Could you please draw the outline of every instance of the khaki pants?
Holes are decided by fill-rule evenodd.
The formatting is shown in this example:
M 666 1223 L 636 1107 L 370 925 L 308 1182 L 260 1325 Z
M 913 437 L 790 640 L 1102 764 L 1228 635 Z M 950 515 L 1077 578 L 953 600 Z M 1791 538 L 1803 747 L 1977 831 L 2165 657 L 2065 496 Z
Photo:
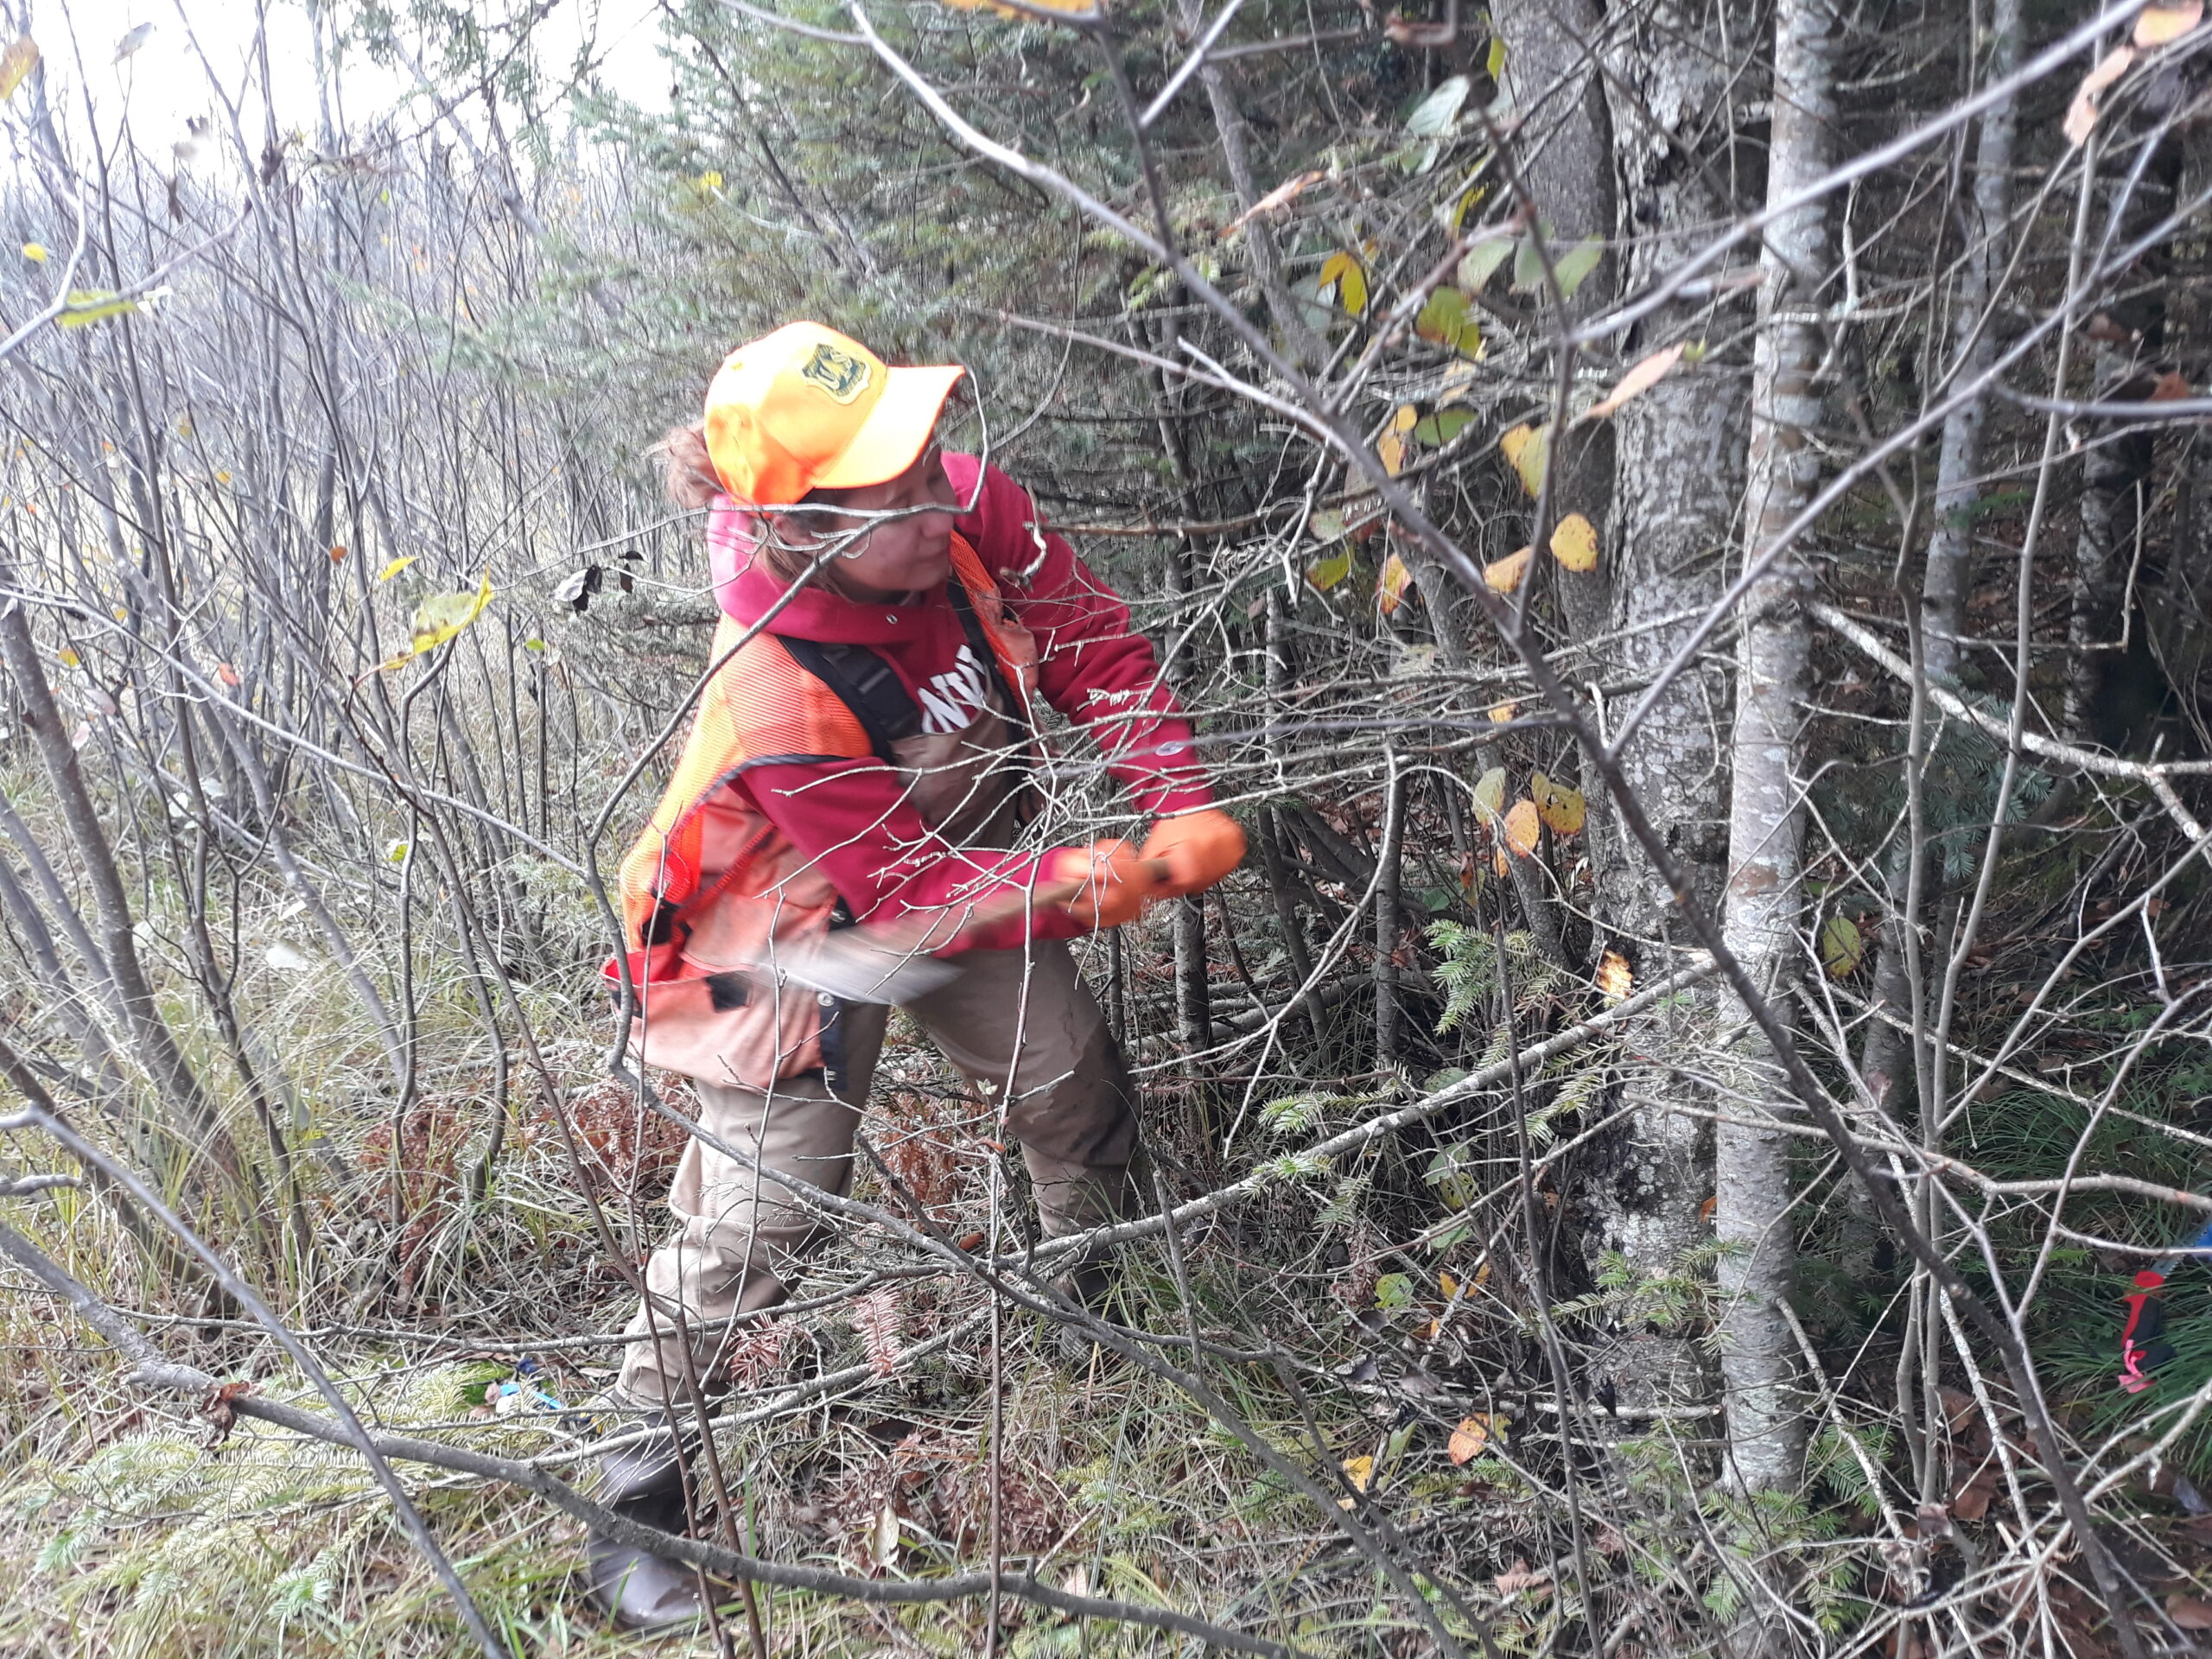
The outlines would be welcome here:
M 1065 1236 L 1128 1214 L 1135 1192 L 1128 1174 L 1136 1144 L 1134 1090 L 1126 1064 L 1064 944 L 1049 941 L 1013 950 L 970 951 L 957 958 L 960 976 L 906 1007 L 987 1103 L 1005 1102 L 1007 1132 L 1020 1142 L 1046 1236 Z M 709 1325 L 783 1301 L 799 1259 L 827 1229 L 803 1200 L 741 1162 L 693 1139 L 681 1160 L 668 1201 L 683 1225 L 650 1260 L 645 1274 L 652 1316 L 642 1304 L 626 1330 L 632 1334 L 618 1387 L 635 1404 L 658 1404 L 683 1398 L 683 1350 L 674 1321 Z M 843 1096 L 832 1094 L 819 1071 L 780 1082 L 772 1095 L 702 1081 L 696 1084 L 706 1129 L 773 1169 L 840 1196 L 850 1189 L 855 1134 L 882 1043 L 887 1009 L 849 1003 L 842 1010 Z M 715 1382 L 724 1348 L 743 1332 L 694 1332 L 690 1352 L 702 1385 Z

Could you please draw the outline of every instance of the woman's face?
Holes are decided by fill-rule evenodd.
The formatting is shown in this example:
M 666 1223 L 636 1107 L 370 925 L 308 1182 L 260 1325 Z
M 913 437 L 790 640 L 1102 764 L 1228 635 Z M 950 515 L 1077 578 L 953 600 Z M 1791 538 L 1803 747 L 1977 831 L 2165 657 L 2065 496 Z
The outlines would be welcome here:
M 886 483 L 839 491 L 839 512 L 779 515 L 777 530 L 788 546 L 809 553 L 817 551 L 823 540 L 850 535 L 853 541 L 831 568 L 836 588 L 865 601 L 882 601 L 941 585 L 950 574 L 950 540 L 960 501 L 944 467 L 938 446 L 932 441 L 907 471 Z M 900 512 L 900 517 L 875 518 L 863 515 Z

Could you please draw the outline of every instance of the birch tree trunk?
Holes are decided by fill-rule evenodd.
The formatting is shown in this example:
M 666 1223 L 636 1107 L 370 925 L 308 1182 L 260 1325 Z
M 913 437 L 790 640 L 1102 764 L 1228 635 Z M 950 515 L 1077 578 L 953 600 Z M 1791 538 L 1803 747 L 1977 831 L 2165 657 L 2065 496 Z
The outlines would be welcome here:
M 1612 573 L 1605 678 L 1634 686 L 1652 679 L 1724 590 L 1726 554 L 1744 486 L 1745 368 L 1715 351 L 1700 366 L 1679 368 L 1614 416 L 1615 480 L 1607 553 Z M 1640 289 L 1695 251 L 1707 226 L 1727 219 L 1737 206 L 1715 191 L 1736 162 L 1727 116 L 1729 44 L 1750 39 L 1750 19 L 1738 0 L 1659 0 L 1615 16 L 1605 55 L 1624 289 Z M 1673 1273 L 1708 1234 L 1700 1208 L 1711 1190 L 1711 1135 L 1701 1122 L 1674 1109 L 1707 1073 L 1718 994 L 1703 987 L 1637 1022 L 1621 1048 L 1637 1058 L 1621 1079 L 1624 1122 L 1596 1146 L 1583 1169 L 1580 1198 L 1592 1268 L 1605 1254 L 1621 1256 L 1642 1282 Z M 1717 910 L 1726 878 L 1726 803 L 1720 750 L 1729 715 L 1726 670 L 1714 653 L 1675 678 L 1623 753 L 1623 766 L 1646 811 L 1689 875 L 1695 901 Z M 1611 813 L 1592 812 L 1591 849 L 1606 948 L 1621 951 L 1642 983 L 1679 969 L 1687 937 L 1665 884 Z M 1602 1364 L 1623 1407 L 1683 1408 L 1713 1398 L 1711 1368 L 1688 1332 L 1658 1330 L 1630 1306 Z M 1624 361 L 1677 341 L 1740 334 L 1745 320 L 1703 304 L 1665 307 L 1619 343 Z
M 1750 416 L 1746 501 L 1748 557 L 1774 562 L 1745 598 L 1738 653 L 1724 938 L 1762 995 L 1780 1001 L 1795 967 L 1803 908 L 1800 786 L 1795 766 L 1809 640 L 1805 610 L 1811 574 L 1802 541 L 1778 547 L 1778 537 L 1815 490 L 1820 462 L 1809 436 L 1821 413 L 1816 381 L 1823 337 L 1815 320 L 1828 267 L 1829 229 L 1827 200 L 1819 198 L 1771 220 L 1763 245 Z M 1790 1111 L 1770 1051 L 1738 1007 L 1723 1060 L 1733 1110 L 1715 1129 L 1716 1226 L 1721 1306 L 1718 1347 L 1726 1394 L 1730 1483 L 1745 1491 L 1795 1490 L 1801 1472 L 1806 1428 L 1795 1388 L 1794 1339 L 1783 1311 L 1795 1264 L 1786 1135 L 1758 1122 Z M 1834 113 L 1831 66 L 1835 0 L 1777 0 L 1767 201 L 1770 209 L 1798 195 L 1826 171 Z

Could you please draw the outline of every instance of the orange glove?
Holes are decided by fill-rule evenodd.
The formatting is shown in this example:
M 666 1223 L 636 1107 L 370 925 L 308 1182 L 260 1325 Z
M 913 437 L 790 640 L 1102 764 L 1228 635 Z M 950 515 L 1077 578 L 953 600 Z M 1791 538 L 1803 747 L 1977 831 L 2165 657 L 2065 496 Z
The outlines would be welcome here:
M 1215 807 L 1156 822 L 1141 850 L 1142 857 L 1163 861 L 1168 868 L 1168 881 L 1154 897 L 1180 896 L 1202 892 L 1217 883 L 1239 865 L 1247 849 L 1246 837 L 1240 825 L 1227 813 Z
M 1042 873 L 1048 883 L 1079 883 L 1074 894 L 1060 902 L 1080 924 L 1096 931 L 1134 921 L 1147 900 L 1161 896 L 1165 868 L 1147 861 L 1125 839 L 1096 841 L 1087 847 L 1059 848 L 1046 856 Z

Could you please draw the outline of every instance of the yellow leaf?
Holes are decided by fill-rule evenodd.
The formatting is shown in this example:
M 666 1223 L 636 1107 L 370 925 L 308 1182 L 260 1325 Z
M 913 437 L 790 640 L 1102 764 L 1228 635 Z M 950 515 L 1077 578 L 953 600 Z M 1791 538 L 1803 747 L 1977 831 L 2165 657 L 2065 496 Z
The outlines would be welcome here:
M 23 257 L 34 263 L 44 264 L 49 257 L 49 251 L 44 245 L 32 240 L 22 245 L 21 251 Z
M 1477 782 L 1472 791 L 1472 798 L 1482 813 L 1485 824 L 1495 820 L 1503 813 L 1507 774 L 1501 766 L 1487 770 Z
M 1580 791 L 1556 783 L 1540 772 L 1532 775 L 1531 793 L 1536 810 L 1543 823 L 1559 835 L 1574 835 L 1583 829 L 1586 816 L 1586 802 Z
M 1485 60 L 1487 72 L 1493 79 L 1501 78 L 1506 60 L 1506 47 L 1503 38 L 1494 36 L 1490 42 Z
M 1414 404 L 1408 403 L 1401 405 L 1394 414 L 1391 427 L 1392 433 L 1402 435 L 1410 432 L 1418 423 L 1420 417 L 1418 409 Z
M 1681 342 L 1649 354 L 1633 365 L 1605 397 L 1584 412 L 1581 420 L 1605 418 L 1617 412 L 1621 407 L 1656 384 L 1684 357 L 1688 342 Z
M 1492 723 L 1500 724 L 1509 723 L 1517 716 L 1518 708 L 1517 702 L 1509 701 L 1494 706 L 1488 711 L 1488 716 Z
M 1399 555 L 1393 553 L 1386 559 L 1378 579 L 1377 601 L 1382 613 L 1386 616 L 1393 614 L 1402 603 L 1408 586 L 1411 579 L 1409 569 Z
M 1448 1300 L 1458 1296 L 1459 1290 L 1459 1282 L 1448 1272 L 1440 1271 L 1438 1277 L 1440 1292 Z
M 1448 1453 L 1453 1465 L 1463 1465 L 1482 1452 L 1491 1435 L 1492 1419 L 1486 1414 L 1468 1416 L 1461 1421 L 1450 1437 Z
M 1839 979 L 1847 977 L 1858 968 L 1864 954 L 1864 937 L 1854 920 L 1839 912 L 1829 918 L 1821 933 L 1820 944 L 1823 963 L 1831 976 Z
M 1547 428 L 1533 428 L 1525 423 L 1512 428 L 1499 438 L 1499 449 L 1517 474 L 1527 494 L 1533 499 L 1541 493 L 1548 456 L 1548 438 Z
M 1603 953 L 1596 972 L 1595 982 L 1599 991 L 1610 1001 L 1622 1001 L 1629 995 L 1633 984 L 1632 970 L 1625 957 L 1618 950 L 1609 949 Z
M 57 324 L 66 328 L 78 327 L 135 311 L 139 308 L 139 301 L 105 289 L 71 290 L 67 296 L 65 308 L 55 318 Z
M 2063 130 L 2069 143 L 2075 146 L 2084 143 L 2093 130 L 2099 116 L 2099 96 L 2128 71 L 2136 58 L 2133 47 L 2122 46 L 2115 48 L 2094 67 L 2083 79 L 2070 103 L 2063 123 Z
M 63 665 L 73 669 L 79 666 L 80 659 L 78 652 L 73 648 L 64 646 L 56 652 L 57 658 Z
M 724 187 L 724 176 L 719 170 L 709 170 L 699 175 L 696 181 L 698 188 L 702 193 L 719 193 Z
M 1533 548 L 1524 547 L 1502 559 L 1493 562 L 1484 568 L 1485 584 L 1498 593 L 1510 593 L 1517 589 L 1531 563 Z
M 1342 548 L 1334 555 L 1318 560 L 1307 568 L 1305 575 L 1306 582 L 1318 591 L 1325 593 L 1341 582 L 1350 574 L 1352 565 L 1351 551 L 1348 546 Z
M 378 665 L 381 670 L 391 670 L 450 640 L 474 622 L 488 604 L 494 592 L 486 572 L 476 593 L 453 593 L 432 595 L 420 602 L 412 619 L 410 645 Z
M 1506 817 L 1504 826 L 1506 843 L 1515 851 L 1525 856 L 1533 855 L 1540 842 L 1540 819 L 1537 807 L 1533 800 L 1523 798 L 1515 804 Z
M 376 579 L 379 582 L 387 582 L 410 566 L 419 556 L 409 555 L 393 558 L 379 571 Z
M 1365 277 L 1357 260 L 1350 252 L 1339 250 L 1329 256 L 1321 267 L 1319 278 L 1319 289 L 1325 294 L 1333 287 L 1339 304 L 1347 312 L 1354 315 L 1363 315 L 1367 304 L 1367 289 Z
M 1395 478 L 1399 475 L 1404 465 L 1408 446 L 1405 439 L 1395 432 L 1383 435 L 1376 442 L 1376 452 L 1389 475 Z
M 2164 3 L 2154 3 L 2138 15 L 2133 33 L 2134 45 L 2147 50 L 2167 43 L 2192 30 L 2202 20 L 2204 10 L 2203 0 L 2164 0 Z
M 232 474 L 226 470 L 219 470 L 213 474 L 215 483 L 226 486 L 232 480 Z
M 1567 515 L 1555 526 L 1549 544 L 1552 554 L 1564 568 L 1573 572 L 1586 573 L 1595 569 L 1599 557 L 1596 531 L 1584 515 L 1575 512 Z
M 1343 1460 L 1342 1466 L 1345 1478 L 1356 1491 L 1363 1492 L 1366 1491 L 1374 1472 L 1374 1458 L 1370 1455 L 1362 1455 Z
M 27 34 L 19 37 L 0 54 L 0 101 L 10 98 L 40 60 L 40 50 L 32 37 Z

